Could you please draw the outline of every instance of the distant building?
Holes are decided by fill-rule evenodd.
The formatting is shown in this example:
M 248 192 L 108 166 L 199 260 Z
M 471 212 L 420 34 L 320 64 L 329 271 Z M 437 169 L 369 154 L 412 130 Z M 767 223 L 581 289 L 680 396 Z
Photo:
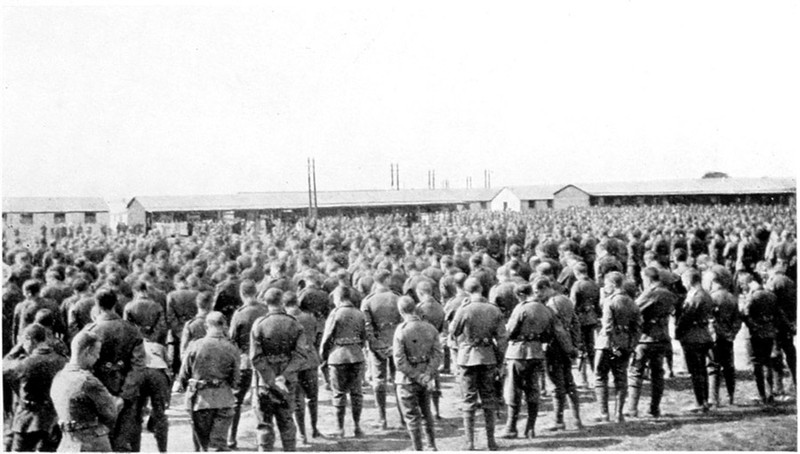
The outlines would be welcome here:
M 98 232 L 100 226 L 109 224 L 109 209 L 103 198 L 47 197 L 24 197 L 18 198 L 12 197 L 4 198 L 2 200 L 2 215 L 4 230 L 19 231 L 21 236 L 27 236 L 40 233 L 43 225 L 50 234 L 51 229 L 60 226 L 96 226 Z
M 562 187 L 562 185 L 538 185 L 536 186 L 516 186 L 503 188 L 491 201 L 491 209 L 494 211 L 508 211 L 521 212 L 553 208 L 553 195 L 556 190 Z

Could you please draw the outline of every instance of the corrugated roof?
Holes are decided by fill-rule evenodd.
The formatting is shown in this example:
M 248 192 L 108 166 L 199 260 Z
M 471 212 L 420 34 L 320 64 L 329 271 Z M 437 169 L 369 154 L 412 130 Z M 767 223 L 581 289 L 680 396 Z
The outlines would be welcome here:
M 224 195 L 196 196 L 137 196 L 129 202 L 128 207 L 135 200 L 142 204 L 147 211 L 154 212 L 179 211 L 215 211 L 273 209 L 301 209 L 308 206 L 308 192 L 292 192 L 246 193 Z M 325 208 L 367 206 L 390 206 L 448 204 L 490 201 L 501 189 L 446 189 L 432 190 L 412 189 L 399 191 L 383 190 L 339 191 L 318 191 L 317 196 L 318 207 Z
M 563 185 L 554 185 L 541 185 L 513 186 L 507 188 L 521 200 L 549 200 L 553 199 L 554 193 L 563 187 Z
M 654 195 L 682 195 L 697 194 L 718 195 L 788 193 L 796 191 L 796 181 L 792 178 L 768 178 L 722 178 L 658 180 L 625 182 L 571 184 L 563 187 L 554 192 L 559 192 L 568 186 L 574 186 L 593 196 Z
M 107 212 L 109 209 L 106 203 L 102 198 L 87 197 L 7 197 L 2 198 L 2 212 L 13 213 L 38 213 L 61 212 Z

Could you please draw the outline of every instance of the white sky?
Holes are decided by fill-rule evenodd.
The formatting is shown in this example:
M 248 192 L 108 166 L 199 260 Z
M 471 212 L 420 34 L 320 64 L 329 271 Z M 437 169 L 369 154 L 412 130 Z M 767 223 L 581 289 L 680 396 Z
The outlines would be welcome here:
M 492 169 L 492 186 L 697 177 L 712 169 L 738 176 L 794 176 L 800 144 L 800 1 L 704 2 L 553 1 L 521 3 L 369 3 L 237 5 L 106 7 L 5 6 L 2 11 L 2 193 L 10 196 L 95 195 L 110 198 L 165 194 L 199 194 L 306 189 L 306 156 L 316 156 L 318 189 L 390 188 L 389 163 L 399 162 L 403 187 L 427 187 L 427 169 L 436 169 L 437 184 L 463 188 L 468 175 L 476 188 L 483 186 L 483 169 Z

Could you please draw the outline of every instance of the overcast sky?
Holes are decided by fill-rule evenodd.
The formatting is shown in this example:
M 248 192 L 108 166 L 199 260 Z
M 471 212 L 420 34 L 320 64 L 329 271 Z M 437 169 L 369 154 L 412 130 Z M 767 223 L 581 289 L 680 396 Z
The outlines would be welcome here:
M 428 169 L 436 169 L 437 186 L 464 187 L 467 175 L 482 188 L 484 168 L 492 170 L 492 186 L 699 177 L 706 171 L 719 170 L 734 176 L 794 176 L 800 144 L 800 1 L 702 2 L 554 1 L 513 4 L 483 3 L 428 2 L 304 4 L 217 6 L 80 7 L 6 6 L 2 11 L 2 193 L 11 196 L 96 195 L 111 199 L 138 195 L 213 194 L 246 191 L 306 190 L 306 157 L 316 157 L 318 190 L 390 188 L 390 163 L 399 163 L 403 188 L 426 188 Z

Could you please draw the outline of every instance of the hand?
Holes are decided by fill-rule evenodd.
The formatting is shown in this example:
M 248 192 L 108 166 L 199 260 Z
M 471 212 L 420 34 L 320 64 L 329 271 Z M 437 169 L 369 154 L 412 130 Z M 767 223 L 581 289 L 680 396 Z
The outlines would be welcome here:
M 176 381 L 173 385 L 172 390 L 173 393 L 183 393 L 185 392 L 185 388 L 182 386 L 180 382 Z

